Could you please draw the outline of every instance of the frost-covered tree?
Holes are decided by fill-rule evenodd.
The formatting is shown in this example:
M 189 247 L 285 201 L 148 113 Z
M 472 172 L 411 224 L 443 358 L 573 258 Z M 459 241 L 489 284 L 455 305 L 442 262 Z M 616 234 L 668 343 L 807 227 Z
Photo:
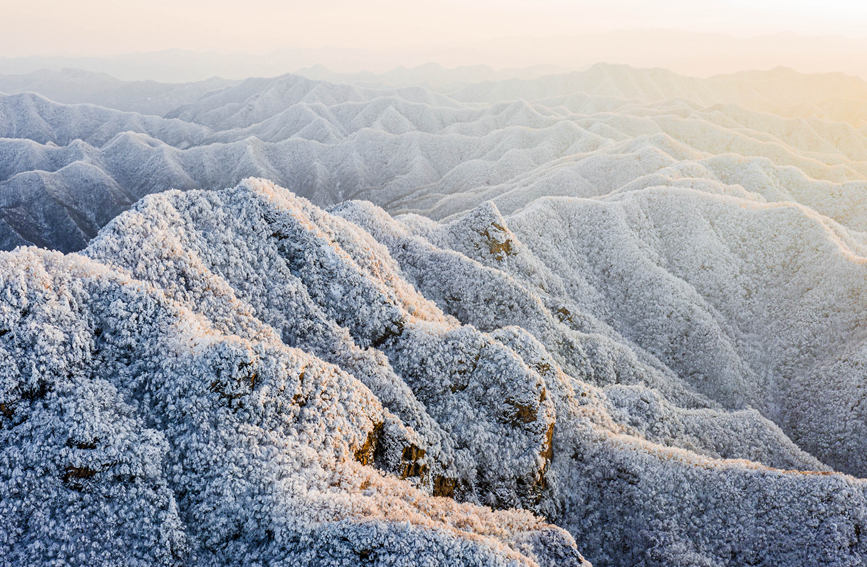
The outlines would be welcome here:
M 0 255 L 0 522 L 0 555 L 15 564 L 138 565 L 306 564 L 581 565 L 579 550 L 599 565 L 861 565 L 867 552 L 861 533 L 867 521 L 866 483 L 833 470 L 863 471 L 860 405 L 836 405 L 839 397 L 862 399 L 864 264 L 843 239 L 797 207 L 767 205 L 702 194 L 643 191 L 606 202 L 546 198 L 511 216 L 488 203 L 449 223 L 389 215 L 368 203 L 350 202 L 326 211 L 269 182 L 253 179 L 223 191 L 172 191 L 147 197 L 104 228 L 80 256 L 23 248 Z

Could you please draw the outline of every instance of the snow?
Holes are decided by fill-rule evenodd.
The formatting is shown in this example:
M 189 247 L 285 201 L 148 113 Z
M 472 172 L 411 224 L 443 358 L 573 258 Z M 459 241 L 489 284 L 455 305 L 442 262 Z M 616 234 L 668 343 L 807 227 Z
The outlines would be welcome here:
M 0 286 L 0 524 L 0 557 L 10 564 L 249 565 L 581 565 L 648 566 L 739 565 L 865 565 L 867 517 L 867 184 L 867 149 L 860 115 L 843 113 L 832 95 L 864 98 L 859 80 L 829 75 L 827 90 L 789 70 L 696 79 L 662 71 L 600 65 L 577 74 L 520 80 L 483 71 L 487 84 L 436 67 L 349 78 L 342 84 L 291 76 L 214 85 L 159 86 L 159 104 L 178 103 L 160 116 L 139 113 L 128 86 L 101 77 L 64 104 L 33 94 L 0 95 L 0 247 Z M 32 76 L 9 83 L 49 85 L 82 79 Z M 126 99 L 127 108 L 97 106 L 114 97 Z
M 673 171 L 694 171 L 692 187 L 712 192 L 747 192 L 769 201 L 798 201 L 859 231 L 866 230 L 864 191 L 867 161 L 863 119 L 840 110 L 827 113 L 818 109 L 834 107 L 838 98 L 864 101 L 867 85 L 843 76 L 820 77 L 829 87 L 813 87 L 820 79 L 791 72 L 698 79 L 660 71 L 601 65 L 577 74 L 478 82 L 451 92 L 432 87 L 367 86 L 333 83 L 292 75 L 224 84 L 146 85 L 158 100 L 178 103 L 160 116 L 146 113 L 135 97 L 135 85 L 100 78 L 76 97 L 82 78 L 63 75 L 0 78 L 0 98 L 0 206 L 7 210 L 23 209 L 36 217 L 6 213 L 0 239 L 6 248 L 22 241 L 65 251 L 81 250 L 95 232 L 80 220 L 99 208 L 111 219 L 146 194 L 170 188 L 187 189 L 233 186 L 249 175 L 269 178 L 324 207 L 354 198 L 368 199 L 391 213 L 415 212 L 439 219 L 464 212 L 491 198 L 508 214 L 541 196 L 599 197 L 626 190 L 656 174 L 671 178 Z M 37 172 L 63 191 L 30 190 L 26 172 Z M 91 192 L 126 195 L 98 207 L 85 204 Z M 62 102 L 21 91 L 28 84 L 50 95 L 67 92 Z M 93 167 L 82 176 L 64 168 L 78 161 Z M 64 226 L 53 233 L 39 217 Z
M 275 331 L 239 308 L 235 314 L 242 336 L 217 329 L 206 317 L 155 286 L 87 258 L 23 248 L 2 258 L 3 266 L 3 405 L 2 542 L 4 560 L 14 564 L 48 563 L 153 565 L 298 564 L 315 560 L 330 564 L 354 564 L 364 558 L 388 565 L 442 564 L 447 560 L 479 565 L 530 565 L 537 556 L 575 564 L 582 562 L 569 535 L 523 512 L 498 512 L 427 495 L 423 490 L 355 462 L 373 434 L 379 452 L 399 451 L 421 440 L 387 412 L 369 389 L 343 370 L 282 342 Z
M 175 564 L 320 563 L 437 564 L 580 564 L 578 549 L 599 565 L 796 564 L 858 565 L 867 552 L 859 534 L 867 518 L 867 484 L 834 469 L 863 474 L 864 415 L 835 399 L 857 397 L 863 377 L 865 259 L 846 250 L 806 209 L 687 191 L 654 197 L 648 190 L 605 201 L 545 199 L 514 215 L 502 215 L 491 202 L 452 223 L 391 216 L 368 202 L 347 202 L 328 212 L 268 181 L 250 179 L 223 191 L 172 191 L 147 197 L 109 223 L 79 256 L 22 247 L 2 255 L 3 460 L 4 556 L 23 563 L 36 556 L 75 563 Z M 804 281 L 804 286 L 760 282 L 760 277 Z M 737 289 L 750 281 L 757 287 L 750 298 Z M 684 240 L 697 253 L 680 259 Z M 788 292 L 772 298 L 771 286 Z

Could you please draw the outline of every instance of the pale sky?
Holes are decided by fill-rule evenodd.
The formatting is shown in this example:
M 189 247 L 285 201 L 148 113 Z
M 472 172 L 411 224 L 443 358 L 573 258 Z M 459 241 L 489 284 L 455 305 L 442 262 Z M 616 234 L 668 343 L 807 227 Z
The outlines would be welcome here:
M 0 36 L 0 53 L 5 56 L 37 55 L 100 55 L 174 48 L 264 52 L 284 47 L 349 47 L 356 48 L 439 47 L 443 45 L 512 36 L 562 35 L 579 32 L 629 28 L 669 28 L 687 31 L 708 31 L 744 35 L 790 32 L 812 35 L 867 36 L 867 2 L 831 0 L 610 0 L 595 2 L 577 0 L 427 0 L 317 0 L 300 2 L 295 0 L 0 0 L 3 32 Z
M 349 48 L 370 53 L 370 66 L 423 62 L 439 58 L 445 64 L 487 63 L 500 66 L 546 63 L 561 64 L 574 56 L 563 51 L 573 45 L 568 39 L 596 32 L 630 29 L 663 29 L 684 32 L 714 32 L 739 37 L 786 33 L 808 36 L 836 36 L 830 59 L 851 49 L 853 58 L 864 58 L 859 46 L 867 45 L 867 1 L 813 0 L 610 0 L 594 2 L 583 0 L 323 0 L 304 1 L 288 0 L 0 0 L 0 57 L 43 56 L 102 56 L 177 48 L 203 51 L 261 53 L 290 48 Z M 613 45 L 600 49 L 599 56 L 626 60 L 647 50 L 644 45 Z M 691 46 L 672 45 L 669 50 L 675 55 Z M 795 54 L 779 64 L 796 64 Z M 781 46 L 768 45 L 769 54 Z M 804 47 L 806 62 L 811 57 Z M 826 65 L 815 60 L 812 66 Z

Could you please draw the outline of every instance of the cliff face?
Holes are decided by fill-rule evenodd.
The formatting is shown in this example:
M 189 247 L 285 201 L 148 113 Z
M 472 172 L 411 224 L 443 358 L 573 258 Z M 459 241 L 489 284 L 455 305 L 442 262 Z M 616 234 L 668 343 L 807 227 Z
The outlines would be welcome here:
M 0 255 L 0 507 L 2 556 L 13 564 L 53 558 L 77 564 L 195 565 L 232 564 L 582 564 L 580 552 L 599 565 L 862 565 L 867 548 L 860 533 L 867 523 L 865 482 L 833 470 L 864 476 L 864 275 L 863 241 L 840 225 L 831 226 L 803 209 L 696 191 L 647 190 L 604 201 L 544 198 L 509 216 L 488 202 L 447 224 L 409 215 L 395 218 L 367 202 L 347 202 L 327 211 L 267 181 L 249 179 L 233 189 L 152 194 L 109 223 L 80 255 L 24 248 Z

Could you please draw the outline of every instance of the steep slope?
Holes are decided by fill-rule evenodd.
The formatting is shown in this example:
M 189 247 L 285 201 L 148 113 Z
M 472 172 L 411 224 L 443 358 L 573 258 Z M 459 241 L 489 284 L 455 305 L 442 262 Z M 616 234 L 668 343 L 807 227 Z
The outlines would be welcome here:
M 865 243 L 861 237 L 805 208 L 677 189 L 636 191 L 599 200 L 544 199 L 505 217 L 490 202 L 446 224 L 411 215 L 396 219 L 368 202 L 349 202 L 325 211 L 268 181 L 248 180 L 234 189 L 152 194 L 108 224 L 79 256 L 23 248 L 0 256 L 2 279 L 2 478 L 3 556 L 24 562 L 35 555 L 136 564 L 203 564 L 335 562 L 393 564 L 581 564 L 575 545 L 596 565 L 863 565 L 867 547 L 861 534 L 867 520 L 867 483 L 826 466 L 863 474 L 864 309 Z M 486 507 L 527 509 L 568 530 L 571 536 L 523 511 L 493 511 Z M 94 525 L 118 537 L 91 537 Z
M 198 271 L 198 280 L 177 280 L 165 290 L 128 272 L 140 258 L 121 252 L 139 236 L 131 229 L 127 243 L 110 229 L 87 252 L 98 260 L 28 249 L 4 256 L 2 427 L 3 444 L 3 556 L 12 563 L 61 562 L 138 565 L 353 562 L 402 565 L 454 561 L 480 565 L 581 564 L 570 536 L 524 512 L 496 512 L 424 494 L 455 492 L 458 473 L 468 492 L 487 481 L 490 487 L 472 500 L 515 501 L 515 484 L 538 477 L 550 408 L 532 422 L 500 422 L 491 414 L 499 399 L 482 400 L 475 413 L 438 425 L 394 373 L 383 354 L 355 346 L 339 315 L 317 305 L 287 270 L 283 285 L 295 288 L 299 304 L 270 305 L 285 327 L 267 326 L 223 278 L 193 263 L 190 249 L 175 256 L 177 270 Z M 403 284 L 401 300 L 420 302 L 421 318 L 413 330 L 423 337 L 416 349 L 459 348 L 464 334 L 486 351 L 489 363 L 524 373 L 528 395 L 539 386 L 506 348 L 470 329 L 461 330 Z M 494 438 L 515 449 L 504 453 L 516 466 L 510 472 L 468 460 L 466 445 Z M 157 239 L 140 252 L 164 255 L 169 270 L 171 233 L 150 232 L 165 216 L 138 225 Z M 384 302 L 367 330 L 380 333 L 379 324 L 399 325 L 407 314 Z M 382 283 L 355 278 L 344 282 L 358 290 L 358 308 L 384 290 Z M 266 194 L 240 190 L 233 215 L 260 204 Z M 379 391 L 379 397 L 356 378 L 313 353 L 320 350 L 335 356 Z M 382 405 L 381 397 L 418 426 L 414 431 Z M 297 210 L 273 210 L 280 224 L 289 226 Z M 192 207 L 208 206 L 208 194 L 190 194 Z M 172 196 L 153 199 L 143 206 L 171 207 Z M 312 311 L 309 319 L 293 317 L 293 306 Z M 328 251 L 311 247 L 305 251 L 327 261 Z M 141 220 L 132 215 L 118 219 L 115 228 Z M 179 237 L 194 237 L 196 229 L 179 227 Z M 382 476 L 369 466 L 375 463 L 393 476 Z M 317 240 L 316 230 L 307 233 L 310 246 Z M 226 268 L 242 258 L 225 256 Z M 442 412 L 444 401 L 427 406 Z M 270 229 L 261 215 L 258 229 Z M 480 384 L 492 380 L 479 371 Z M 202 223 L 216 219 L 203 213 Z
M 867 333 L 867 288 L 867 240 L 801 206 L 775 205 L 681 189 L 657 188 L 614 196 L 606 200 L 542 199 L 505 220 L 493 209 L 482 209 L 439 229 L 418 218 L 407 219 L 424 238 L 482 260 L 491 250 L 499 253 L 489 265 L 510 273 L 557 311 L 558 317 L 582 330 L 611 328 L 670 369 L 691 388 L 728 408 L 752 407 L 774 420 L 802 447 L 834 467 L 863 477 L 867 472 L 861 410 L 864 344 Z M 535 333 L 567 368 L 574 351 L 559 336 Z M 407 270 L 425 283 L 430 266 L 420 265 Z M 527 328 L 527 315 L 515 312 L 515 323 Z M 446 293 L 418 284 L 430 298 Z M 404 257 L 397 243 L 388 246 L 398 260 Z M 491 319 L 467 321 L 485 330 Z

